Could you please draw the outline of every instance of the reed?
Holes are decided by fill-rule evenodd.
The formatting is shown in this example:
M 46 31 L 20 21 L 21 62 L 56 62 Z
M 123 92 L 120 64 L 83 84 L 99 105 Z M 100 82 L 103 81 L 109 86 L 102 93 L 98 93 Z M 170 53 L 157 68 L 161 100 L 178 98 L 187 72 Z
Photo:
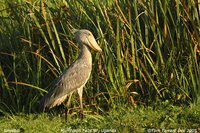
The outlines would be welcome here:
M 102 54 L 93 55 L 94 61 L 92 75 L 84 91 L 84 105 L 99 113 L 121 104 L 127 104 L 134 106 L 141 104 L 149 105 L 155 102 L 168 100 L 174 104 L 195 102 L 200 92 L 200 64 L 199 60 L 200 56 L 200 39 L 199 35 L 200 27 L 198 2 L 194 0 L 184 1 L 164 1 L 159 0 L 155 1 L 130 0 L 114 1 L 90 1 L 86 0 L 78 1 L 73 1 L 69 0 L 63 1 L 29 1 L 21 0 L 14 2 L 6 0 L 1 3 L 0 17 L 0 102 L 0 112 L 3 114 L 10 113 L 23 112 L 27 113 L 34 112 L 39 100 L 47 91 L 55 79 L 61 74 L 63 70 L 77 58 L 79 49 L 73 38 L 71 31 L 72 28 L 82 29 L 83 28 L 91 30 L 94 34 L 103 50 Z M 74 106 L 78 105 L 77 99 L 73 98 Z

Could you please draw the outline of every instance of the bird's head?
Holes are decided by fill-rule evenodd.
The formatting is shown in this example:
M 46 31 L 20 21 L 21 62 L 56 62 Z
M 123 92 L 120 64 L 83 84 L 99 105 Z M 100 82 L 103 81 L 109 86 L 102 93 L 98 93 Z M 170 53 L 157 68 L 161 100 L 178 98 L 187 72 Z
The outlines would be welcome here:
M 85 29 L 77 30 L 78 29 L 73 29 L 72 31 L 75 37 L 76 41 L 80 44 L 89 46 L 91 48 L 96 51 L 102 52 L 102 50 L 98 44 L 97 43 L 93 35 L 90 31 Z

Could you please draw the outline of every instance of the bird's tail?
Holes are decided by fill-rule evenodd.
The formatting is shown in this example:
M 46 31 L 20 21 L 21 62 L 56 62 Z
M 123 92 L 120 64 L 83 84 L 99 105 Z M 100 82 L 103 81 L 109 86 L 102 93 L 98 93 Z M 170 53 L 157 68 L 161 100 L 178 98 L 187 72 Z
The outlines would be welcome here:
M 55 106 L 58 106 L 59 105 L 66 99 L 67 95 L 66 95 L 59 97 L 55 97 L 51 96 L 54 94 L 51 92 L 50 92 L 46 94 L 41 100 L 39 104 L 37 110 L 38 108 L 38 112 L 42 112 L 47 111 L 51 108 Z
M 52 94 L 50 93 L 48 93 L 44 96 L 43 97 L 40 101 L 39 105 L 38 106 L 38 112 L 43 112 L 47 111 L 51 108 L 55 106 L 54 101 L 55 103 L 55 98 L 51 97 Z
M 46 102 L 45 98 L 46 100 L 45 95 L 40 101 L 38 107 L 37 108 L 38 112 L 44 112 L 45 110 L 45 100 Z
M 44 112 L 49 110 L 47 109 L 49 109 L 51 104 L 49 104 L 51 100 L 50 101 L 51 97 L 50 99 L 51 94 L 49 93 L 47 93 L 47 94 L 43 96 L 43 97 L 40 101 L 39 105 L 38 106 L 38 112 Z

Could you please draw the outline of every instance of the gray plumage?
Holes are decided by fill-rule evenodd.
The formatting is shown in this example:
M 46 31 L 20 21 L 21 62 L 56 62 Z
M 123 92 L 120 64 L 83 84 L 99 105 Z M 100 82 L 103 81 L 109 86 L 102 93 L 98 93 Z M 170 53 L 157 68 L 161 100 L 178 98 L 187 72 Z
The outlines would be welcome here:
M 84 30 L 73 30 L 73 33 L 77 42 L 78 42 L 81 48 L 81 52 L 77 60 L 69 66 L 57 80 L 56 84 L 54 86 L 41 100 L 39 105 L 39 109 L 40 111 L 44 111 L 60 104 L 65 101 L 66 97 L 70 94 L 71 94 L 76 90 L 78 90 L 79 98 L 80 96 L 80 101 L 81 109 L 83 109 L 82 101 L 82 97 L 83 89 L 84 86 L 88 80 L 92 69 L 92 57 L 90 52 L 90 48 L 94 49 L 93 50 L 101 52 L 102 51 L 91 32 L 83 29 Z

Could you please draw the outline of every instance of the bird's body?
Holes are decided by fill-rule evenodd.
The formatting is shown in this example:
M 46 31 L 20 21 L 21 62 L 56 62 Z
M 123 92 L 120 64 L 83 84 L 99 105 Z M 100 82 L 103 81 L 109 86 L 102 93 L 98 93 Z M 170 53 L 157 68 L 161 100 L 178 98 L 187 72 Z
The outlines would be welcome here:
M 77 90 L 80 98 L 81 110 L 83 107 L 82 102 L 82 98 L 83 88 L 88 80 L 89 79 L 92 68 L 92 56 L 90 52 L 90 48 L 91 48 L 97 51 L 101 51 L 101 49 L 96 42 L 91 32 L 87 30 L 76 30 L 75 32 L 74 30 L 74 35 L 77 42 L 80 44 L 81 48 L 81 52 L 77 60 L 69 66 L 57 80 L 56 84 L 54 86 L 42 99 L 39 106 L 41 111 L 44 111 L 53 107 L 59 105 L 64 102 L 67 96 Z

